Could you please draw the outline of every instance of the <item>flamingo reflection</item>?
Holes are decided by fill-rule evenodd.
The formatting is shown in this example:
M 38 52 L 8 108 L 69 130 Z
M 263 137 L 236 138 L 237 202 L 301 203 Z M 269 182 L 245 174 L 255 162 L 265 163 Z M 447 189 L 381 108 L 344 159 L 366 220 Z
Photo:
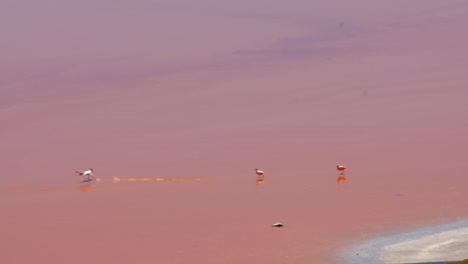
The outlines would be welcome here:
M 79 191 L 82 192 L 90 192 L 94 186 L 94 185 L 90 183 L 88 184 L 80 185 L 79 187 Z
M 258 186 L 264 182 L 265 182 L 265 179 L 263 177 L 260 177 L 256 178 L 256 186 Z
M 344 176 L 341 175 L 337 177 L 337 181 L 338 183 L 342 183 L 346 181 L 348 179 Z

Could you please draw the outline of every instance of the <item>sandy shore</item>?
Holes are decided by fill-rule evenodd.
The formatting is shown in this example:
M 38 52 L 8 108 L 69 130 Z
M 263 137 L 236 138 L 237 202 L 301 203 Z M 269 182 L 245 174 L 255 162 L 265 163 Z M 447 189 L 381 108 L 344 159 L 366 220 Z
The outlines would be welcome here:
M 408 232 L 392 235 L 371 240 L 348 250 L 344 254 L 345 263 L 349 264 L 366 263 L 380 263 L 384 264 L 397 263 L 444 263 L 448 261 L 454 261 L 468 259 L 468 220 L 462 221 L 436 226 L 418 229 Z

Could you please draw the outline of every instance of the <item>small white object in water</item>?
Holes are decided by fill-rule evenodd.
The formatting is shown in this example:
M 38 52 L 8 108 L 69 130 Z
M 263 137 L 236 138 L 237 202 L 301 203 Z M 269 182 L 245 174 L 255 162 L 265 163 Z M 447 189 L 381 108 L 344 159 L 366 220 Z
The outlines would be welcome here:
M 278 222 L 279 223 L 275 223 L 271 226 L 276 227 L 283 227 L 283 224 Z

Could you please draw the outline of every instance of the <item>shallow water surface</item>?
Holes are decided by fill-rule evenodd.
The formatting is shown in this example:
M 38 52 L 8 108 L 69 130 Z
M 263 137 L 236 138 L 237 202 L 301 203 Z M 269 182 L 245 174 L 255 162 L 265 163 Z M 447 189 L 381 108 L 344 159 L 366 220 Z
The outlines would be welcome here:
M 0 165 L 2 169 L 0 191 L 1 224 L 0 259 L 3 263 L 151 263 L 336 263 L 335 253 L 347 245 L 385 233 L 465 218 L 468 204 L 466 150 L 468 146 L 467 35 L 462 33 L 468 23 L 465 1 L 393 1 L 376 5 L 373 1 L 333 4 L 323 1 L 264 5 L 261 1 L 228 3 L 176 1 L 117 2 L 110 5 L 104 1 L 49 5 L 30 2 L 28 7 L 9 1 L 0 10 L 0 28 L 10 40 L 1 52 L 0 75 Z M 101 181 L 81 186 L 75 171 L 91 167 Z M 338 182 L 337 164 L 347 165 L 346 181 Z M 266 171 L 264 181 L 256 180 L 255 167 Z M 283 222 L 284 228 L 272 228 L 274 222 Z

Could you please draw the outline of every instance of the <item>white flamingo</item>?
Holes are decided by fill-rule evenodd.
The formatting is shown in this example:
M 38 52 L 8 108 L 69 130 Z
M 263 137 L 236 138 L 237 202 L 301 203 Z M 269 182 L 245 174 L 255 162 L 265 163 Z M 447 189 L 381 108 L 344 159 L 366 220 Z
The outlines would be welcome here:
M 263 177 L 265 173 L 263 173 L 265 172 L 256 168 L 255 169 L 256 173 L 259 177 Z
M 87 176 L 88 178 L 92 178 L 91 177 L 95 179 L 96 181 L 96 178 L 94 176 L 93 170 L 94 169 L 90 168 L 89 169 L 82 172 L 78 171 L 75 172 L 80 176 Z

